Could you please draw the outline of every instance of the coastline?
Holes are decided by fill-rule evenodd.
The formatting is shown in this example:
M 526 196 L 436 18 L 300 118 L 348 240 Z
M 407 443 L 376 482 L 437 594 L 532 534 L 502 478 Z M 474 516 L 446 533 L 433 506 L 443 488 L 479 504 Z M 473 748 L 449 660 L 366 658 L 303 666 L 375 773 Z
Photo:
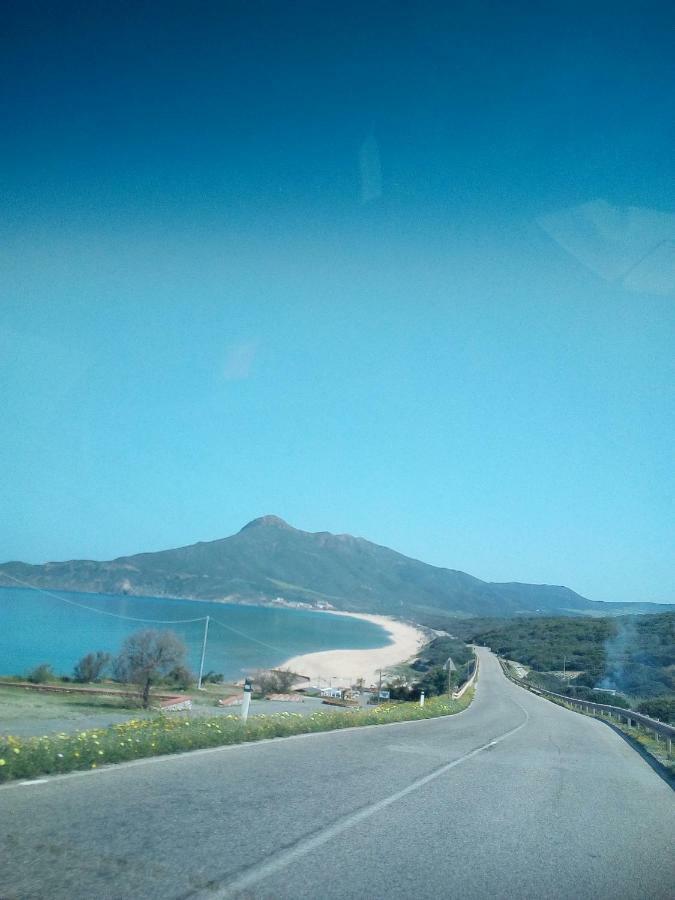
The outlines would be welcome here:
M 412 659 L 431 638 L 429 630 L 385 615 L 351 612 L 334 609 L 309 609 L 289 603 L 282 606 L 271 602 L 244 602 L 223 598 L 202 598 L 170 595 L 116 594 L 100 591 L 75 590 L 71 588 L 46 588 L 25 583 L 15 585 L 3 584 L 0 587 L 9 590 L 23 590 L 46 594 L 56 590 L 67 593 L 108 597 L 167 601 L 176 600 L 200 603 L 221 604 L 236 607 L 250 607 L 296 609 L 326 615 L 345 616 L 376 624 L 384 630 L 390 641 L 383 647 L 359 649 L 339 649 L 311 652 L 297 655 L 277 664 L 276 668 L 288 668 L 324 686 L 332 685 L 347 686 L 362 677 L 369 686 L 377 683 L 381 672 Z
M 319 613 L 352 617 L 373 623 L 383 628 L 390 638 L 390 643 L 382 647 L 367 649 L 341 649 L 321 651 L 299 655 L 286 660 L 277 667 L 291 670 L 300 675 L 307 676 L 314 682 L 329 685 L 345 687 L 352 684 L 362 677 L 368 686 L 378 683 L 381 671 L 403 663 L 415 656 L 429 639 L 426 633 L 413 625 L 382 615 L 331 610 L 317 611 Z

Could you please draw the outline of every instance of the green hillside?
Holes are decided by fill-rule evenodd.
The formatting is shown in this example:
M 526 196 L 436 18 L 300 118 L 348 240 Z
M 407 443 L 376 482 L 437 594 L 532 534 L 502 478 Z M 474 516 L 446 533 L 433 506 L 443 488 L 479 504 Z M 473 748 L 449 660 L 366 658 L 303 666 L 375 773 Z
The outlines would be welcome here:
M 560 672 L 564 665 L 568 672 L 580 671 L 584 673 L 568 683 L 576 687 L 616 689 L 628 697 L 643 698 L 675 695 L 675 611 L 662 614 L 608 618 L 571 617 L 539 618 L 525 618 L 506 622 L 466 621 L 454 629 L 460 636 L 488 646 L 500 655 L 521 662 L 539 672 Z

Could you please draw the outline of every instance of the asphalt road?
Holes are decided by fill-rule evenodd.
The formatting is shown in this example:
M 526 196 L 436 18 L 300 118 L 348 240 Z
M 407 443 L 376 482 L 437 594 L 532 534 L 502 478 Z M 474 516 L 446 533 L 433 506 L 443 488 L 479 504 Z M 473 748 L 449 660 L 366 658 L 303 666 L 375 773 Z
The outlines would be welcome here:
M 673 897 L 675 886 L 675 807 L 672 789 L 608 726 L 549 703 L 506 681 L 492 654 L 481 650 L 481 674 L 475 702 L 457 717 L 307 736 L 164 758 L 0 789 L 0 898 L 76 899 L 81 898 L 302 898 L 373 898 L 548 898 L 637 900 Z

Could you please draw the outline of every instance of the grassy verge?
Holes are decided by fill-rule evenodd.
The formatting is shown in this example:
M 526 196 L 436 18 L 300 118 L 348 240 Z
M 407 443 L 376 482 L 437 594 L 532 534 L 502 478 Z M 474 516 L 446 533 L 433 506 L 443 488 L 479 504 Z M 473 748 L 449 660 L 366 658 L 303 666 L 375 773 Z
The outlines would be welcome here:
M 76 733 L 22 739 L 13 737 L 0 738 L 0 782 L 99 767 L 108 764 L 148 757 L 298 734 L 336 730 L 341 728 L 425 719 L 455 714 L 467 707 L 474 694 L 470 689 L 461 699 L 455 700 L 439 697 L 429 699 L 422 709 L 418 703 L 389 704 L 351 712 L 318 712 L 309 716 L 288 712 L 267 716 L 254 716 L 245 724 L 235 715 L 195 719 L 164 715 Z
M 675 760 L 668 756 L 666 742 L 662 739 L 657 741 L 653 735 L 642 729 L 638 729 L 634 727 L 630 727 L 623 723 L 613 723 L 614 726 L 626 734 L 657 760 L 666 771 L 672 780 L 675 780 Z

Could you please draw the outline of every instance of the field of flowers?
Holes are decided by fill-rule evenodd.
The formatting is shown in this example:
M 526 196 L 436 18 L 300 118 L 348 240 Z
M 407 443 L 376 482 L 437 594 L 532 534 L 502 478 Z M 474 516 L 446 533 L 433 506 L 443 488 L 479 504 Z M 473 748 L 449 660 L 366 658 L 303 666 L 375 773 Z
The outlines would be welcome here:
M 135 720 L 105 728 L 30 738 L 0 737 L 0 782 L 101 767 L 110 764 L 147 757 L 305 733 L 438 717 L 458 713 L 471 702 L 473 690 L 457 700 L 440 697 L 428 699 L 423 709 L 416 703 L 389 704 L 346 712 L 318 712 L 309 716 L 288 712 L 268 716 L 258 715 L 243 723 L 237 714 L 204 718 L 179 717 L 172 714 L 160 715 L 152 719 Z

